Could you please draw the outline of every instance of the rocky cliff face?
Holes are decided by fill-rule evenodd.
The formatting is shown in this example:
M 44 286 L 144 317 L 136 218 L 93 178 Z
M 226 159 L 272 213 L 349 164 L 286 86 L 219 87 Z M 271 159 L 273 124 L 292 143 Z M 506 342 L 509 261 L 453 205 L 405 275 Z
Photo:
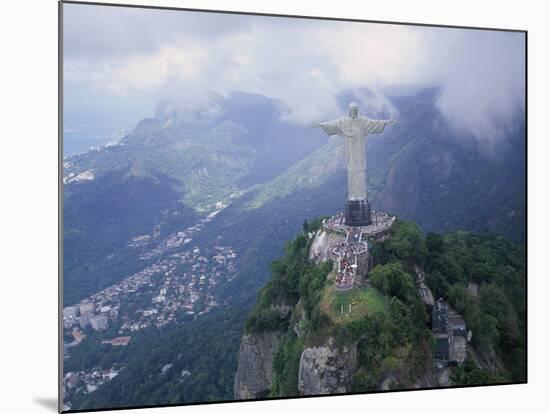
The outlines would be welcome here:
M 282 335 L 277 332 L 266 332 L 268 333 L 248 334 L 243 336 L 240 345 L 238 361 L 238 367 L 234 383 L 234 394 L 236 399 L 248 399 L 263 398 L 268 396 L 272 385 L 273 367 L 273 360 L 278 348 Z
M 322 229 L 316 233 L 311 246 L 309 254 L 309 259 L 315 263 L 319 263 L 335 259 L 335 257 L 331 250 L 345 240 L 345 236 L 346 235 L 334 232 L 330 232 Z
M 301 395 L 316 395 L 333 394 L 350 392 L 351 388 L 352 376 L 357 366 L 357 348 L 355 343 L 348 346 L 338 347 L 334 346 L 334 342 L 331 337 L 325 346 L 315 347 L 309 347 L 303 350 L 300 360 L 298 384 L 298 388 Z

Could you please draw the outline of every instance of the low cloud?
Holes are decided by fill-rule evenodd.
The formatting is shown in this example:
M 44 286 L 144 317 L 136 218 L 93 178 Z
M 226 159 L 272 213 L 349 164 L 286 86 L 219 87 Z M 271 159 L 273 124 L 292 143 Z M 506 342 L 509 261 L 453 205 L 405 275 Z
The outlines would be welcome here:
M 463 31 L 448 41 L 449 59 L 443 60 L 436 74 L 441 85 L 441 92 L 436 103 L 441 112 L 459 132 L 469 133 L 483 143 L 494 145 L 499 138 L 505 135 L 519 116 L 523 115 L 525 100 L 525 52 L 523 35 L 504 32 L 479 32 Z
M 524 38 L 520 33 L 329 21 L 133 9 L 90 6 L 65 5 L 65 56 L 64 67 L 66 88 L 87 88 L 105 96 L 126 95 L 130 101 L 135 94 L 146 94 L 159 100 L 164 97 L 197 95 L 197 91 L 210 90 L 226 95 L 235 90 L 261 94 L 282 100 L 290 108 L 284 115 L 289 121 L 306 124 L 319 120 L 342 116 L 341 91 L 365 87 L 375 92 L 361 101 L 366 112 L 396 115 L 395 111 L 379 91 L 401 85 L 440 86 L 437 108 L 458 131 L 472 136 L 483 142 L 493 143 L 501 137 L 517 115 L 522 113 L 524 98 Z

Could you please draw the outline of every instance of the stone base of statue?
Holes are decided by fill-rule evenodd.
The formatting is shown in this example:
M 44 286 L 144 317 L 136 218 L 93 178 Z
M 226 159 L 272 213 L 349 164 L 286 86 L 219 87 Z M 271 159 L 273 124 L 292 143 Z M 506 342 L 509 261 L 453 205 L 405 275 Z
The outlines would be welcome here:
M 345 208 L 345 224 L 348 226 L 367 226 L 372 224 L 370 202 L 367 200 L 347 200 Z

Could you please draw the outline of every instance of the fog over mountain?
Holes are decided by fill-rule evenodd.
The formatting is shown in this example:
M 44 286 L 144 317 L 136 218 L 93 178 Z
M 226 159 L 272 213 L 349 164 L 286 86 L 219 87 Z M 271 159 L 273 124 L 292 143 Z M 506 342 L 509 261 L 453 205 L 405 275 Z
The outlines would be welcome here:
M 366 85 L 381 96 L 383 90 L 401 85 L 436 86 L 440 88 L 437 107 L 454 128 L 492 146 L 509 132 L 516 114 L 522 111 L 524 103 L 524 69 L 525 47 L 523 33 L 346 22 L 207 13 L 98 7 L 67 5 L 64 33 L 65 49 L 64 73 L 67 107 L 78 104 L 71 96 L 101 96 L 104 102 L 123 99 L 132 108 L 136 102 L 149 101 L 151 107 L 162 98 L 183 101 L 212 89 L 225 96 L 236 90 L 263 94 L 283 101 L 289 107 L 280 114 L 290 121 L 306 125 L 317 119 L 328 119 L 342 115 L 337 95 L 341 90 Z M 87 36 L 92 31 L 98 36 Z

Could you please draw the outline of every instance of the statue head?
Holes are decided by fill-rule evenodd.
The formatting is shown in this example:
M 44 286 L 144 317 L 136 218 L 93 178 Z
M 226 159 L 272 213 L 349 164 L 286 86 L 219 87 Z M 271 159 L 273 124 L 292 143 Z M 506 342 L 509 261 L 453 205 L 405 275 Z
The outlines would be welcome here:
M 358 115 L 358 108 L 356 103 L 354 102 L 353 102 L 349 104 L 349 114 L 350 118 L 356 118 Z

